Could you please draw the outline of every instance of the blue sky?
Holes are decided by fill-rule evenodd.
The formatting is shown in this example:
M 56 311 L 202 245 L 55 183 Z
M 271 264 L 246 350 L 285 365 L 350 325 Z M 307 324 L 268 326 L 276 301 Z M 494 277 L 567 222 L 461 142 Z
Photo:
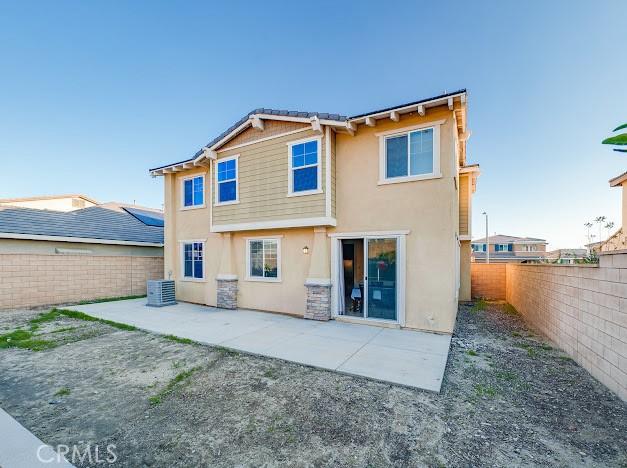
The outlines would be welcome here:
M 436 2 L 307 2 L 223 2 L 109 2 L 0 2 L 0 197 L 72 192 L 84 193 L 102 201 L 117 200 L 158 207 L 162 204 L 162 181 L 148 177 L 147 168 L 185 159 L 252 108 L 269 107 L 354 114 L 466 87 L 469 92 L 469 161 L 481 163 L 482 171 L 474 201 L 474 236 L 484 234 L 483 210 L 490 212 L 490 232 L 547 238 L 553 247 L 574 247 L 585 243 L 584 221 L 603 214 L 620 225 L 620 189 L 610 189 L 607 180 L 627 169 L 627 157 L 599 144 L 616 125 L 627 121 L 626 1 Z

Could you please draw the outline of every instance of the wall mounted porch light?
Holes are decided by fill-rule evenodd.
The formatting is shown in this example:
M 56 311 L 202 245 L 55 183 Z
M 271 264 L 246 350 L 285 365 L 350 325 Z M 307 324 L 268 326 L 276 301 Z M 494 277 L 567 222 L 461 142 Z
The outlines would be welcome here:
M 309 250 L 309 247 L 308 246 L 304 246 L 302 249 L 303 254 L 306 254 L 304 255 L 308 254 Z

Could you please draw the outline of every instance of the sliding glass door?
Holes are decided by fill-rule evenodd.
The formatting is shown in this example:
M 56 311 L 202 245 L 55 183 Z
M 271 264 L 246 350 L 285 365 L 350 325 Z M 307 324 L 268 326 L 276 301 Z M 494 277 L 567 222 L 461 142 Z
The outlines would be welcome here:
M 398 279 L 397 264 L 398 238 L 366 238 L 366 246 L 364 254 L 367 271 L 365 277 L 366 302 L 365 306 L 367 318 L 397 321 L 397 295 Z

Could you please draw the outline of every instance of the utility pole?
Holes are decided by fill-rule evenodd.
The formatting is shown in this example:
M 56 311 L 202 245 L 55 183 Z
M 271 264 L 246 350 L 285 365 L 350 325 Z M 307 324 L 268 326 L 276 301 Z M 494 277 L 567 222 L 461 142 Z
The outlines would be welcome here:
M 485 219 L 486 229 L 485 233 L 486 245 L 486 263 L 489 264 L 490 262 L 489 236 L 488 225 L 488 215 L 486 211 L 481 214 L 485 215 Z

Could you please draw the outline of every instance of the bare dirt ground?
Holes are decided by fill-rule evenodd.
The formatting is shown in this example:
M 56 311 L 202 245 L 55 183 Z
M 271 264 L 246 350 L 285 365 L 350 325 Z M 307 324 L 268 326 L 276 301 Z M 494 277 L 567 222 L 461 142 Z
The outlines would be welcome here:
M 0 406 L 46 443 L 101 447 L 114 443 L 117 460 L 113 466 L 296 466 L 627 466 L 627 406 L 597 382 L 584 370 L 534 333 L 506 305 L 482 304 L 461 307 L 441 395 L 434 394 L 274 360 L 169 339 L 143 332 L 119 329 L 107 324 L 58 315 L 34 326 L 28 322 L 42 311 L 0 312 L 0 335 L 33 328 L 32 344 L 0 349 Z M 77 466 L 104 466 L 84 461 L 73 460 Z

